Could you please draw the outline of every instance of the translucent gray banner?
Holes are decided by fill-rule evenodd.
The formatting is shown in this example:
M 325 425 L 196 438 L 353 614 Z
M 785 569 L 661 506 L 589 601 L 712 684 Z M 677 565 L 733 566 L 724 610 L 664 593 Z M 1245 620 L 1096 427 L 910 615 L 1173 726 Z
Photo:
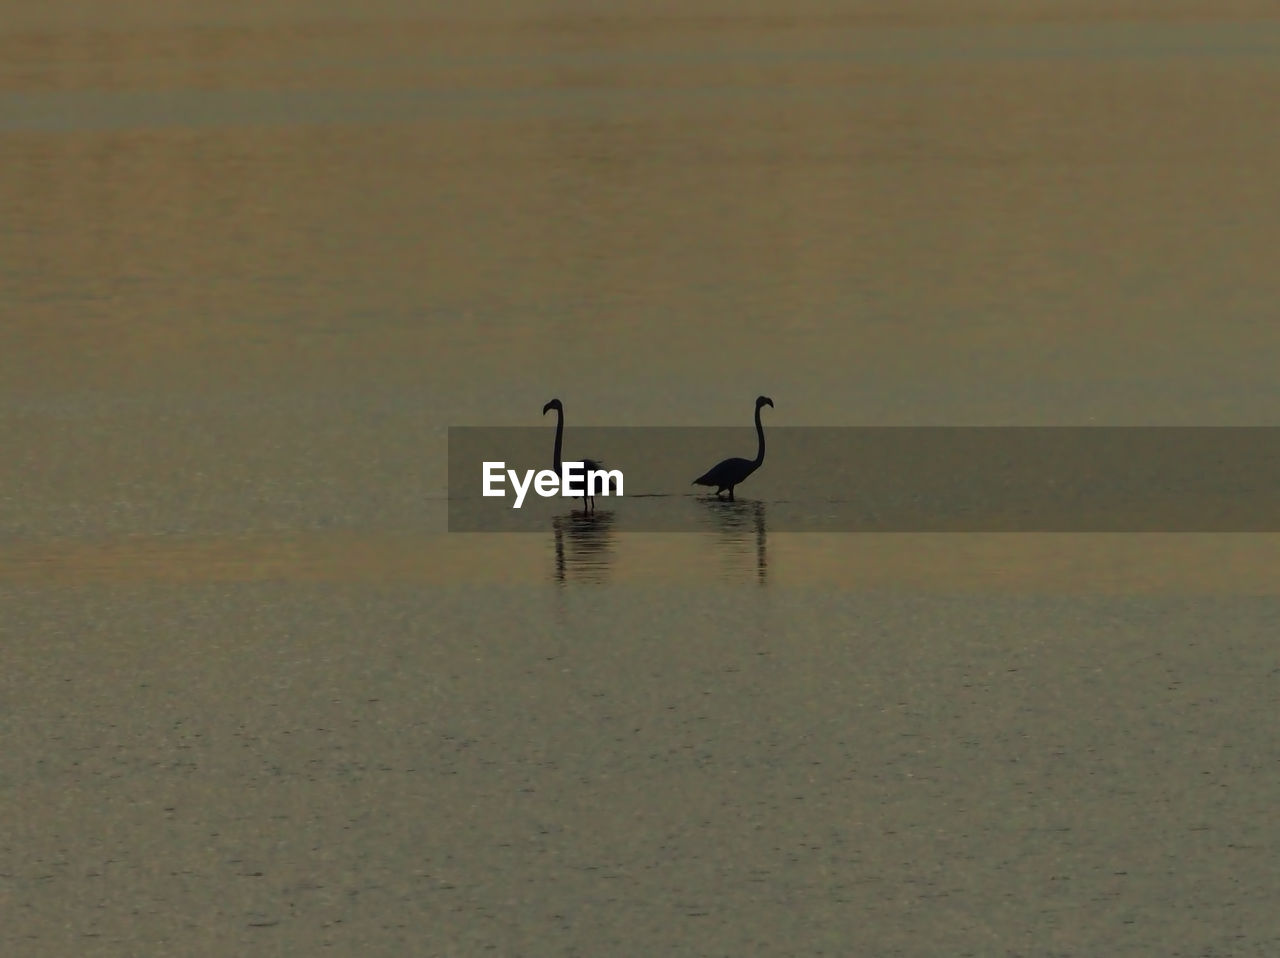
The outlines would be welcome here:
M 753 521 L 777 532 L 1280 532 L 1280 427 L 777 427 L 767 429 L 764 462 L 732 491 L 740 509 L 751 503 Z M 580 427 L 565 430 L 563 460 L 591 458 L 623 475 L 622 496 L 596 496 L 593 509 L 618 532 L 707 532 L 723 522 L 712 511 L 735 508 L 715 502 L 717 490 L 691 484 L 726 456 L 755 460 L 758 440 L 752 427 Z M 528 470 L 551 470 L 554 428 L 449 428 L 449 531 L 454 532 L 546 532 L 551 517 L 585 509 L 582 499 L 540 497 L 531 483 L 520 509 L 508 470 L 515 470 L 523 483 Z M 502 496 L 483 496 L 485 463 L 503 463 Z

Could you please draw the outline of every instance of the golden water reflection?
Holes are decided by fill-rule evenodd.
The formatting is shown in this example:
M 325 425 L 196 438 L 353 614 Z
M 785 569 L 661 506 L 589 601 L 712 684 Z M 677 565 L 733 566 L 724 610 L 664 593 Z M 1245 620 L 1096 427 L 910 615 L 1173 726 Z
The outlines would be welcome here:
M 767 535 L 764 508 L 744 501 L 736 509 L 709 513 L 724 524 L 715 534 L 614 534 L 610 514 L 558 516 L 550 534 L 343 534 L 188 538 L 145 536 L 93 541 L 65 540 L 13 543 L 0 547 L 0 588 L 267 582 L 363 585 L 406 582 L 435 586 L 482 584 L 540 585 L 550 558 L 555 584 L 759 585 L 925 593 L 1056 594 L 1280 594 L 1280 535 L 1250 535 L 784 534 Z
M 611 511 L 582 511 L 554 517 L 552 521 L 555 559 L 554 579 L 557 583 L 564 584 L 568 581 L 608 582 L 610 568 L 615 558 L 612 529 L 616 514 Z
M 752 560 L 756 579 L 763 586 L 767 580 L 768 561 L 767 548 L 766 507 L 764 502 L 756 500 L 739 500 L 733 501 L 718 499 L 713 496 L 704 500 L 708 520 L 716 530 L 716 539 L 723 548 L 722 566 L 728 570 L 738 569 Z

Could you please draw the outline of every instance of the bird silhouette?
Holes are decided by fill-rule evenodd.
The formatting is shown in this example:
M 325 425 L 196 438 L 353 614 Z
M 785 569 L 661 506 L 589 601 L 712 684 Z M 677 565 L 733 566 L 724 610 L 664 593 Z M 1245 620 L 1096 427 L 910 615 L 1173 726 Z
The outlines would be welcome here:
M 557 424 L 554 443 L 553 460 L 553 469 L 557 475 L 562 475 L 562 443 L 564 427 L 564 416 L 563 405 L 560 399 L 554 398 L 543 407 L 543 415 L 554 408 L 557 412 Z M 582 459 L 586 472 L 603 470 L 603 463 L 593 459 Z M 595 505 L 594 496 L 583 495 L 584 511 L 594 511 Z M 606 486 L 610 494 L 616 493 L 617 488 L 616 482 L 613 477 L 607 477 Z M 589 487 L 584 481 L 584 492 L 590 492 Z
M 755 422 L 758 438 L 758 453 L 754 461 L 737 457 L 725 459 L 714 466 L 703 475 L 693 481 L 692 485 L 715 487 L 717 498 L 726 489 L 729 493 L 729 501 L 734 499 L 734 487 L 746 479 L 763 464 L 765 453 L 765 440 L 760 415 L 761 406 L 767 405 L 773 408 L 773 401 L 768 396 L 758 396 L 755 403 Z

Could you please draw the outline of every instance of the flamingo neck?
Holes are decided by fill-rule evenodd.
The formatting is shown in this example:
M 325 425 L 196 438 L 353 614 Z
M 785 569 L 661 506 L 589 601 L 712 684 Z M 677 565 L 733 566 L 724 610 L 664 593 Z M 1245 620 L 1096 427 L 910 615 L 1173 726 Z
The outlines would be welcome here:
M 765 442 L 764 433 L 761 420 L 761 408 L 758 404 L 755 410 L 755 422 L 758 438 L 758 453 L 754 463 L 757 468 L 763 463 L 765 456 Z
M 557 408 L 557 424 L 554 442 L 553 463 L 553 469 L 558 475 L 561 471 L 562 442 L 564 423 L 563 411 Z

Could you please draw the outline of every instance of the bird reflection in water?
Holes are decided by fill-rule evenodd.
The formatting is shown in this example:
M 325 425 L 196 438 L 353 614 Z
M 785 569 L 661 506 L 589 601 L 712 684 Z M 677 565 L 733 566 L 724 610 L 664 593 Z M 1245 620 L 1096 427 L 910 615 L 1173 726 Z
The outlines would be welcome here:
M 749 558 L 753 553 L 757 581 L 763 586 L 767 578 L 767 547 L 766 508 L 764 502 L 748 500 L 720 500 L 712 498 L 702 500 L 723 542 L 728 546 L 731 553 Z
M 560 585 L 570 580 L 599 583 L 607 581 L 609 569 L 614 557 L 611 532 L 615 516 L 611 510 L 590 512 L 574 512 L 554 517 L 552 521 L 555 557 L 555 579 Z

